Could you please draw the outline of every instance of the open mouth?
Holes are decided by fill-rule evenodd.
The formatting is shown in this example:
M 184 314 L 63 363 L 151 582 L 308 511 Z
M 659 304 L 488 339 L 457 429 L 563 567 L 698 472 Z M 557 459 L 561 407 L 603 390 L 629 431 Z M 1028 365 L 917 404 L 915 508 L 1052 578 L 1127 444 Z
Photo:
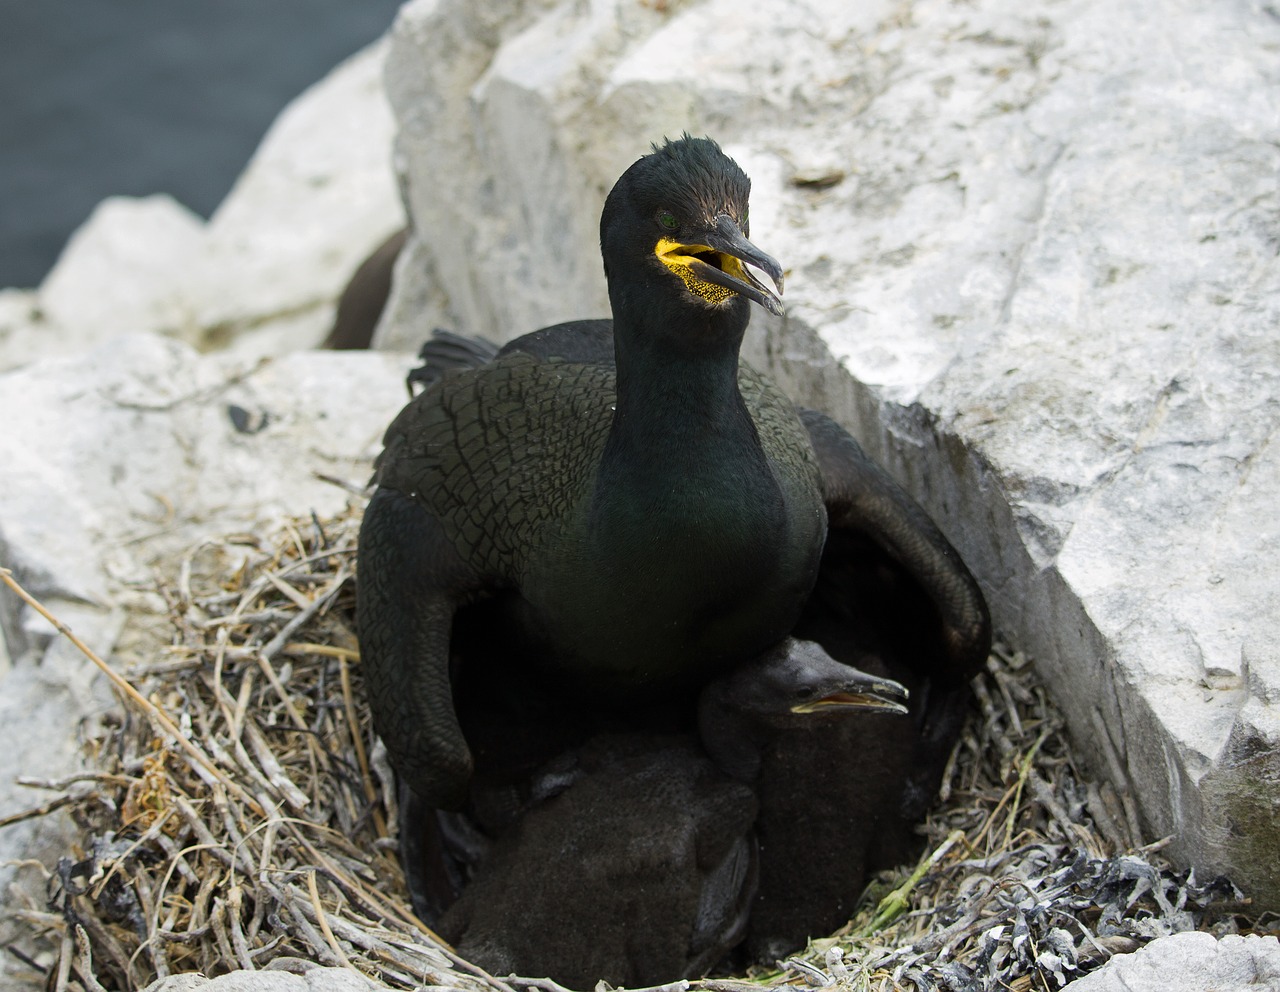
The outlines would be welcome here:
M 908 697 L 908 691 L 898 683 L 887 680 L 870 680 L 866 691 L 836 692 L 814 700 L 798 704 L 791 708 L 792 713 L 803 714 L 842 709 L 856 709 L 899 714 L 905 714 L 909 711 L 905 703 Z
M 742 281 L 735 268 L 741 273 L 742 267 L 738 260 L 705 245 L 688 245 L 666 239 L 662 239 L 657 246 L 656 253 L 661 261 L 683 280 L 690 292 L 711 304 L 721 304 L 740 291 L 733 285 L 725 285 L 731 278 L 734 283 Z
M 675 269 L 682 267 L 690 268 L 696 265 L 701 265 L 734 275 L 743 269 L 742 263 L 735 257 L 704 244 L 689 244 L 663 238 L 658 244 L 654 252 L 668 267 Z
M 782 270 L 776 261 L 761 251 L 743 236 L 731 219 L 722 215 L 715 228 L 701 233 L 705 240 L 685 243 L 665 238 L 658 241 L 654 251 L 660 261 L 683 280 L 689 291 L 711 304 L 720 304 L 737 294 L 759 304 L 771 313 L 781 316 L 784 311 L 779 296 L 782 290 Z M 777 292 L 765 285 L 744 263 L 756 266 L 769 276 L 777 287 Z

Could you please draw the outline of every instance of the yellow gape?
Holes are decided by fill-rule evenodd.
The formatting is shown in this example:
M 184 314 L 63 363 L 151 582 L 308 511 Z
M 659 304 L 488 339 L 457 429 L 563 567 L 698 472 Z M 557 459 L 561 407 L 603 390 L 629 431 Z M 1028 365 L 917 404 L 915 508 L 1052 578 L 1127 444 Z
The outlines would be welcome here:
M 716 265 L 727 274 L 745 282 L 748 278 L 743 265 L 739 259 L 717 251 L 706 245 L 687 245 L 664 237 L 657 242 L 655 253 L 662 262 L 683 280 L 690 291 L 712 304 L 719 304 L 736 294 L 733 290 L 698 278 L 690 264 L 695 255 L 703 255 L 702 261 Z

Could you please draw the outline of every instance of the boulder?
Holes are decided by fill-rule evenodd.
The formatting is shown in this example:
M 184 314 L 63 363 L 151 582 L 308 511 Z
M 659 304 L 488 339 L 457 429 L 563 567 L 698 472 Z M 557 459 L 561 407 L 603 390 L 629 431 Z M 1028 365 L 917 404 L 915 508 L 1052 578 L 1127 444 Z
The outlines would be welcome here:
M 37 332 L 41 319 L 37 293 L 32 290 L 8 288 L 0 290 L 0 373 L 39 357 L 48 342 Z
M 381 41 L 357 53 L 291 103 L 273 125 L 237 183 L 207 223 L 166 195 L 105 200 L 71 239 L 36 294 L 7 291 L 0 296 L 0 371 L 46 356 L 69 355 L 127 333 L 152 332 L 182 339 L 204 350 L 229 347 L 249 358 L 316 346 L 327 333 L 339 293 L 363 257 L 405 223 L 391 161 L 394 125 L 380 79 L 387 45 Z
M 1180 992 L 1263 992 L 1280 988 L 1280 941 L 1275 937 L 1227 935 L 1219 940 L 1207 933 L 1187 932 L 1157 939 L 1131 954 L 1118 955 L 1100 969 L 1067 985 L 1064 992 L 1165 992 L 1174 988 Z
M 194 337 L 190 304 L 184 298 L 186 281 L 202 266 L 205 241 L 204 220 L 165 194 L 142 198 L 113 197 L 101 202 L 84 224 L 72 235 L 58 260 L 41 285 L 38 296 L 47 335 L 74 334 L 73 341 L 50 342 L 49 353 L 67 354 L 130 332 L 150 330 L 185 339 Z
M 1280 908 L 1280 646 L 1269 619 L 1280 613 L 1275 516 L 1280 460 L 1271 441 L 1280 422 L 1280 267 L 1275 264 L 1280 213 L 1280 121 L 1275 108 L 1280 22 L 1259 6 L 1217 5 L 1157 12 L 1138 0 L 978 0 L 973 4 L 773 0 L 638 4 L 413 0 L 397 22 L 387 72 L 415 237 L 403 254 L 377 339 L 382 347 L 411 348 L 433 324 L 502 339 L 557 320 L 608 313 L 595 231 L 605 192 L 651 141 L 686 130 L 716 136 L 753 177 L 752 236 L 788 268 L 786 320 L 756 319 L 751 350 L 799 399 L 839 417 L 928 508 L 982 579 L 1002 634 L 1036 658 L 1087 759 L 1129 796 L 1148 836 L 1175 835 L 1170 853 L 1204 873 L 1229 872 L 1263 907 Z

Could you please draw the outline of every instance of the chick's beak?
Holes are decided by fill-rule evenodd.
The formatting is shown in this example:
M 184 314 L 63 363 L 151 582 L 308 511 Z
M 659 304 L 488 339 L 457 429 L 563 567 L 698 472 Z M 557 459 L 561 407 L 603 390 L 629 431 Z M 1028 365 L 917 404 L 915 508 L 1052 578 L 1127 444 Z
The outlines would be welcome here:
M 896 681 L 863 672 L 846 665 L 853 674 L 839 689 L 817 699 L 792 707 L 793 713 L 811 713 L 839 709 L 854 709 L 903 714 L 907 713 L 908 690 Z

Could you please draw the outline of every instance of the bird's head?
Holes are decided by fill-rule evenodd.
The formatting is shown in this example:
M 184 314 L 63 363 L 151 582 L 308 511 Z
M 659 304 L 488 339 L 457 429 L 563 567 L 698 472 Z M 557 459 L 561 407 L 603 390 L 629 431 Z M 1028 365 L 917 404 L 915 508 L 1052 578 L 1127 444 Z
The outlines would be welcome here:
M 815 720 L 860 712 L 907 714 L 908 690 L 897 682 L 836 661 L 817 643 L 789 637 L 761 655 L 704 687 L 698 701 L 698 724 L 701 740 L 710 757 L 728 774 L 745 781 L 753 780 L 760 770 L 762 745 L 776 732 L 811 728 Z
M 745 713 L 753 714 L 768 723 L 785 722 L 793 715 L 846 713 L 855 710 L 906 714 L 907 690 L 899 683 L 886 677 L 872 674 L 834 659 L 817 642 L 788 638 L 760 657 L 726 678 L 727 699 Z M 868 655 L 867 663 L 875 660 Z
M 678 305 L 736 312 L 745 326 L 748 301 L 756 302 L 775 315 L 782 315 L 783 272 L 777 261 L 748 241 L 749 177 L 711 139 L 686 136 L 667 142 L 633 164 L 617 182 L 607 198 L 601 221 L 601 245 L 612 292 L 618 282 L 656 284 L 678 296 Z M 776 287 L 776 293 L 751 271 L 752 266 L 768 275 Z

